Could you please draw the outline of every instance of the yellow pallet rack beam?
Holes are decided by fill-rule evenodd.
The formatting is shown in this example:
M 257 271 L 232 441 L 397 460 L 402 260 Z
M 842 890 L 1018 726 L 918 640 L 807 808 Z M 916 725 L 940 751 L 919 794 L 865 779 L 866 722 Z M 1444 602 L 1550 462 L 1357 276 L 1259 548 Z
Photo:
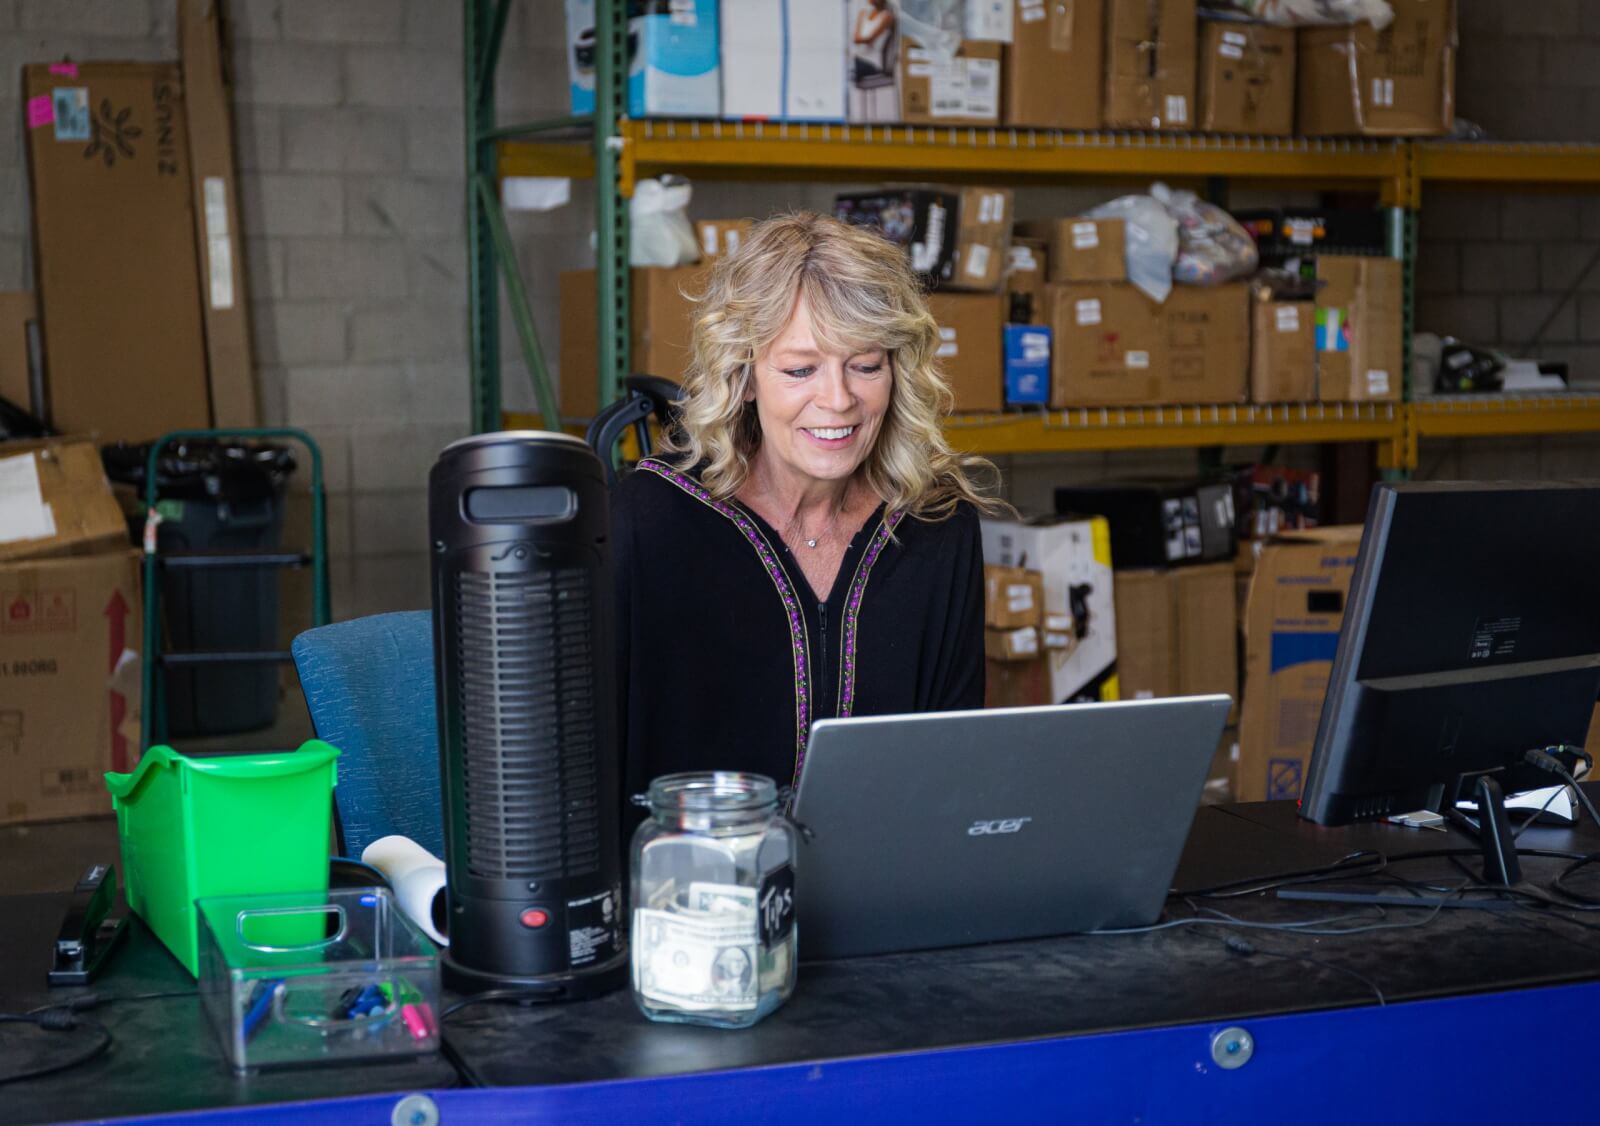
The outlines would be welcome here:
M 1600 394 L 1575 392 L 1546 395 L 1484 396 L 1454 396 L 1429 399 L 1409 404 L 1407 409 L 1409 424 L 1418 439 L 1495 436 L 1522 436 L 1600 433 Z
M 1415 142 L 1411 147 L 1417 180 L 1438 185 L 1472 185 L 1486 187 L 1548 187 L 1563 188 L 1600 187 L 1600 145 L 1553 143 L 1452 142 Z

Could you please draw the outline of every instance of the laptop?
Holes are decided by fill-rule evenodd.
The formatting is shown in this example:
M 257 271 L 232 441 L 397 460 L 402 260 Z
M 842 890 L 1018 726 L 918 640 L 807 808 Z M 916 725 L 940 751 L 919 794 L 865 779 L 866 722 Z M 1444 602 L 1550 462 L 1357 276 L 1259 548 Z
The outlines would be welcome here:
M 828 959 L 1146 925 L 1159 919 L 1231 704 L 1226 695 L 1156 700 L 820 720 L 812 729 L 792 813 L 804 829 L 796 866 L 796 907 L 802 960 Z

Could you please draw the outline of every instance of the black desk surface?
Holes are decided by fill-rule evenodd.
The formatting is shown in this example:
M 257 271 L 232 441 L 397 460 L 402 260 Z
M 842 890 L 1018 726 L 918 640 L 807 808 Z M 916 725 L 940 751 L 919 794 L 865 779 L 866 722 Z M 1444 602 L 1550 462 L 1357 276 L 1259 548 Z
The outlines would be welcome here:
M 547 1006 L 484 1005 L 465 1010 L 447 1022 L 447 1037 L 478 1082 L 503 1086 L 569 1083 L 775 1064 L 1238 1018 L 1376 1003 L 1372 989 L 1344 969 L 1369 978 L 1391 1002 L 1600 978 L 1600 946 L 1590 932 L 1600 914 L 1451 910 L 1440 911 L 1422 926 L 1330 938 L 1191 926 L 1125 936 L 1080 936 L 804 965 L 791 1002 L 755 1028 L 736 1032 L 653 1024 L 638 1015 L 626 990 L 589 1003 Z M 95 1011 L 117 1038 L 108 1055 L 65 1074 L 0 1087 L 8 1124 L 453 1086 L 457 1075 L 444 1059 L 339 1068 L 275 1071 L 238 1079 L 222 1062 L 193 998 L 114 1003 Z M 1464 837 L 1381 826 L 1323 829 L 1299 823 L 1289 802 L 1201 809 L 1175 883 L 1185 889 L 1331 862 L 1356 849 L 1409 850 L 1467 845 Z M 13 1012 L 57 999 L 42 983 L 64 895 L 0 898 L 0 1009 Z M 154 938 L 139 927 L 96 991 L 118 995 L 192 988 L 192 983 Z M 1373 910 L 1251 897 L 1217 904 L 1242 918 L 1277 922 L 1359 914 L 1379 922 Z M 1600 851 L 1600 833 L 1587 826 L 1580 830 L 1532 829 L 1519 843 L 1526 848 Z M 58 1035 L 0 1027 L 7 1065 L 23 1066 L 30 1051 L 61 1053 Z M 1226 934 L 1241 934 L 1260 951 L 1319 959 L 1240 955 L 1223 944 Z M 1564 865 L 1557 860 L 1525 860 L 1527 878 L 1543 885 Z M 1413 878 L 1458 876 L 1445 862 L 1421 862 L 1404 869 Z M 1600 871 L 1587 868 L 1574 884 L 1600 897 Z M 1427 911 L 1389 911 L 1388 922 L 1418 922 Z

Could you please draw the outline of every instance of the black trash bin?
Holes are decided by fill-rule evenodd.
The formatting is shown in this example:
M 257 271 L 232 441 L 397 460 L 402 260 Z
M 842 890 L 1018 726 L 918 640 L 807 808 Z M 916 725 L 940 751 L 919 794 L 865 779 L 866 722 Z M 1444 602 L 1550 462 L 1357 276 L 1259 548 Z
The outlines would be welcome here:
M 167 445 L 157 467 L 158 553 L 268 551 L 280 548 L 284 513 L 284 490 L 296 464 L 289 448 L 267 444 L 188 440 Z M 278 569 L 268 566 L 160 567 L 163 653 L 268 651 L 278 649 Z M 252 731 L 271 726 L 277 714 L 279 672 L 275 662 L 258 662 L 168 666 L 164 672 L 167 737 L 215 735 Z M 112 480 L 136 486 L 142 503 L 150 446 L 118 444 L 101 450 L 107 473 Z M 136 543 L 142 540 L 144 516 L 130 517 L 130 530 Z

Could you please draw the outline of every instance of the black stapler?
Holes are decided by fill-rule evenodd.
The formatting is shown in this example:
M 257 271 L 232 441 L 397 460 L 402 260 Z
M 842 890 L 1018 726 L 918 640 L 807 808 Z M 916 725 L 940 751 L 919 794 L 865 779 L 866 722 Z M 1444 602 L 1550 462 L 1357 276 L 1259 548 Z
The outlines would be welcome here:
M 123 935 L 128 920 L 125 915 L 112 920 L 107 917 L 118 895 L 115 866 L 95 864 L 88 869 L 74 887 L 71 900 L 55 941 L 53 965 L 47 977 L 50 987 L 88 985 L 98 972 L 105 959 Z

